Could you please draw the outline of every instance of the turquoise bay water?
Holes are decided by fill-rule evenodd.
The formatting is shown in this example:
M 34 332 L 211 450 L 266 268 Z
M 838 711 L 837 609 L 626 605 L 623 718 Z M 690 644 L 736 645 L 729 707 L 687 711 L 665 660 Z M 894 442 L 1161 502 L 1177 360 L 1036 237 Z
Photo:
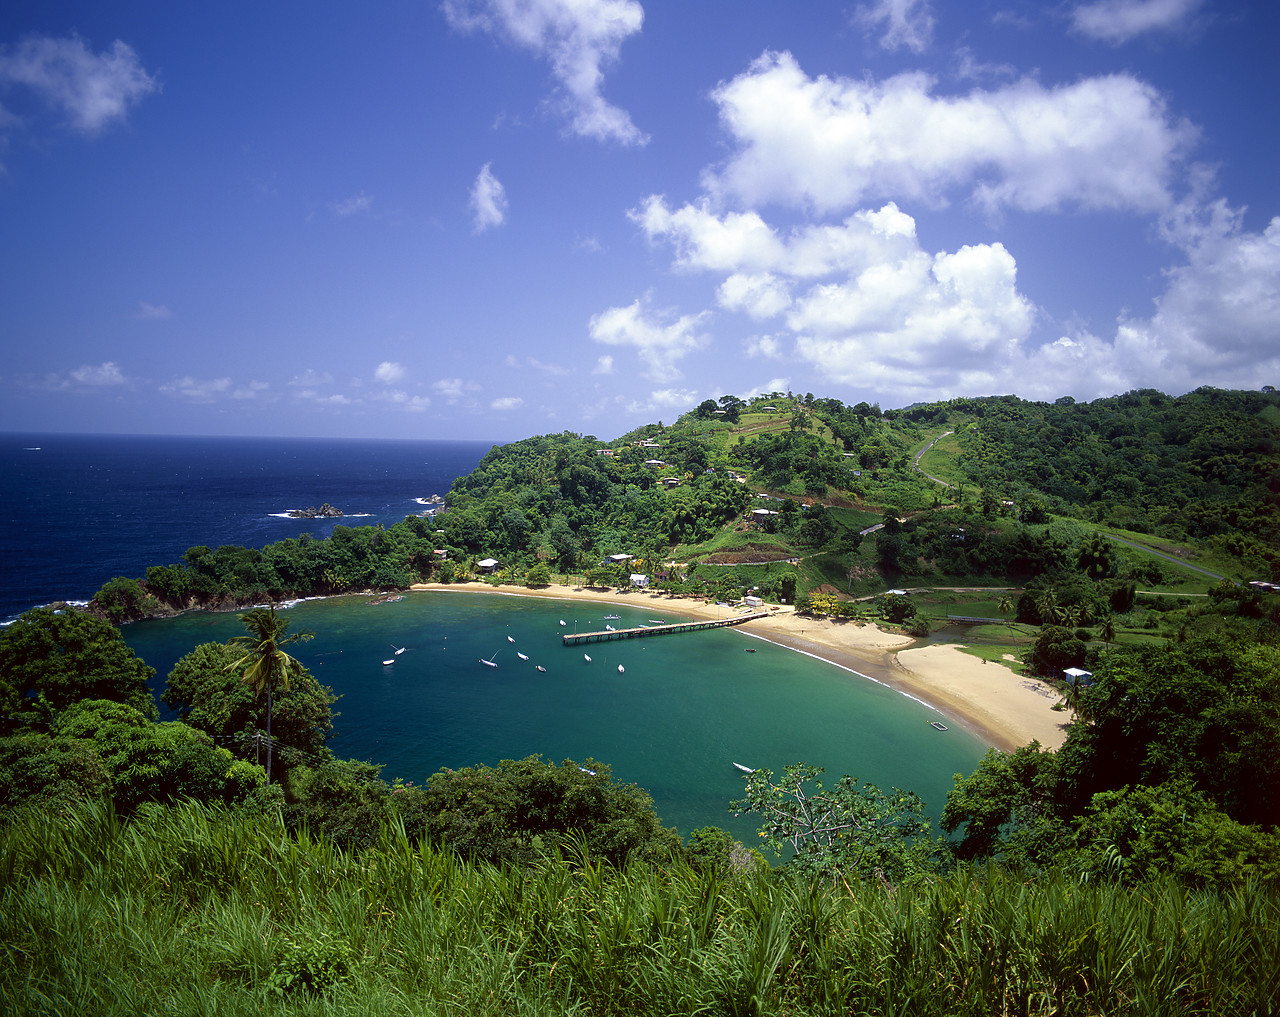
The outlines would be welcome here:
M 729 814 L 726 804 L 742 792 L 742 776 L 732 762 L 778 770 L 799 760 L 825 767 L 830 779 L 848 773 L 863 781 L 916 791 L 936 821 L 955 772 L 971 773 L 986 746 L 954 725 L 943 734 L 928 725 L 940 715 L 913 700 L 842 669 L 748 635 L 735 628 L 563 648 L 561 633 L 640 625 L 657 616 L 652 605 L 609 607 L 578 602 L 447 591 L 410 593 L 397 602 L 371 606 L 363 597 L 300 602 L 288 610 L 292 629 L 312 629 L 317 638 L 294 647 L 298 658 L 341 697 L 331 746 L 337 755 L 384 764 L 383 776 L 421 782 L 442 767 L 457 767 L 540 753 L 550 761 L 595 759 L 610 764 L 616 779 L 648 789 L 664 822 L 685 833 L 711 823 L 750 839 L 757 824 Z M 244 631 L 234 614 L 190 614 L 126 626 L 125 639 L 157 672 L 157 689 L 177 659 L 201 642 L 220 641 Z M 497 668 L 482 666 L 479 658 L 494 658 Z

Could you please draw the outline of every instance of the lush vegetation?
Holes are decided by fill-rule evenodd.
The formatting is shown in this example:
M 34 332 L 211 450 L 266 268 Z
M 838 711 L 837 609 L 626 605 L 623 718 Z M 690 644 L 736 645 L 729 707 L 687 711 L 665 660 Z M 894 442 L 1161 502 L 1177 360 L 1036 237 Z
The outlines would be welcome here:
M 1265 1013 L 1280 1009 L 1280 597 L 1237 580 L 1277 577 L 1280 405 L 1275 394 L 1204 390 L 1176 399 L 1145 391 L 1085 405 L 974 398 L 892 411 L 793 394 L 705 402 L 670 426 L 649 425 L 608 445 L 588 435 L 544 435 L 495 449 L 450 491 L 444 514 L 247 549 L 194 547 L 179 562 L 108 582 L 89 611 L 34 610 L 0 633 L 0 995 L 5 1012 L 680 1013 Z M 967 638 L 1057 683 L 1072 724 L 1065 746 L 990 753 L 971 775 L 959 774 L 936 832 L 910 790 L 882 789 L 806 764 L 748 774 L 734 810 L 760 816 L 759 853 L 712 826 L 680 835 L 663 827 L 645 790 L 615 782 L 606 762 L 530 758 L 436 773 L 421 787 L 383 780 L 376 762 L 337 759 L 329 749 L 335 697 L 286 652 L 295 638 L 270 607 L 246 610 L 244 637 L 194 647 L 169 673 L 162 698 L 181 718 L 161 724 L 146 684 L 155 672 L 130 652 L 111 624 L 163 610 L 473 578 L 480 557 L 499 559 L 499 581 L 615 585 L 642 570 L 667 592 L 735 599 L 747 591 L 806 610 L 930 632 L 966 615 Z M 1226 579 L 1185 571 L 1193 559 Z M 1085 666 L 1092 683 L 1065 677 Z
M 781 877 L 751 869 L 725 874 L 689 863 L 611 866 L 570 843 L 563 858 L 532 867 L 496 867 L 414 842 L 390 825 L 370 849 L 343 850 L 327 839 L 291 835 L 274 819 L 190 804 L 145 810 L 126 824 L 102 806 L 59 816 L 30 814 L 0 831 L 0 995 L 8 1014 L 498 1014 L 982 1014 L 1260 1014 L 1274 1012 L 1280 993 L 1274 946 L 1280 935 L 1280 904 L 1254 884 L 1203 892 L 1164 877 L 1135 887 L 1048 871 L 1033 881 L 991 866 L 901 885 Z

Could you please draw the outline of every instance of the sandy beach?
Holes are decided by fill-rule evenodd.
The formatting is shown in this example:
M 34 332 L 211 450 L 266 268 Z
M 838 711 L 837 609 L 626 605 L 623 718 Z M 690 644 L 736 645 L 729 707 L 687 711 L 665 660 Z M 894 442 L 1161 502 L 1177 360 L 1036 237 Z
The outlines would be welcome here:
M 1008 668 L 964 653 L 958 644 L 937 644 L 915 648 L 913 638 L 886 632 L 871 624 L 798 616 L 790 608 L 771 606 L 769 617 L 744 623 L 739 631 L 827 660 L 924 701 L 995 748 L 1006 752 L 1037 739 L 1044 748 L 1059 748 L 1065 739 L 1069 714 L 1051 709 L 1060 697 L 1045 683 L 1023 677 Z M 464 584 L 417 584 L 412 589 L 534 597 L 646 607 L 663 619 L 727 617 L 732 610 L 711 603 L 634 589 L 618 592 L 554 585 L 536 589 L 473 582 Z

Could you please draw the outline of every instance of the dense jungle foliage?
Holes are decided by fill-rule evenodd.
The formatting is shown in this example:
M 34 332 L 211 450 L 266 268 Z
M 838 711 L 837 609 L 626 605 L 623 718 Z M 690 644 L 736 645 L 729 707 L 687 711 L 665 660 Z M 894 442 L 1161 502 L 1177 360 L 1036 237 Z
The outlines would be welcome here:
M 1201 390 L 1176 399 L 1145 391 L 1094 403 L 958 400 L 892 411 L 793 394 L 705 402 L 671 425 L 649 425 L 610 443 L 566 432 L 497 447 L 450 491 L 443 514 L 252 548 L 194 548 L 181 561 L 106 583 L 89 612 L 40 608 L 0 633 L 0 1007 L 11 1013 L 793 1013 L 1256 1014 L 1280 1010 L 1280 613 L 1276 594 L 1238 582 L 1277 576 L 1280 404 L 1276 394 Z M 615 782 L 606 761 L 525 759 L 439 772 L 421 786 L 383 780 L 378 764 L 333 756 L 334 693 L 287 655 L 287 620 L 260 608 L 242 615 L 251 638 L 196 646 L 169 673 L 162 696 L 180 720 L 161 723 L 146 683 L 155 675 L 109 624 L 162 610 L 476 578 L 481 557 L 498 559 L 495 580 L 623 585 L 639 570 L 670 592 L 738 598 L 747 590 L 809 610 L 922 629 L 944 625 L 912 596 L 884 592 L 898 583 L 996 585 L 985 611 L 1032 671 L 1057 681 L 1071 725 L 1063 748 L 991 752 L 971 775 L 958 774 L 936 831 L 909 790 L 881 789 L 804 765 L 750 774 L 734 810 L 759 816 L 763 855 L 716 828 L 667 830 L 644 789 Z M 1200 554 L 1227 578 L 1200 577 L 1191 593 L 1150 594 L 1185 580 L 1186 555 Z M 1112 538 L 1142 537 L 1178 552 L 1163 560 Z M 1087 665 L 1090 685 L 1063 676 Z
M 730 597 L 752 587 L 768 600 L 853 589 L 872 594 L 905 578 L 1026 582 L 1057 571 L 1133 583 L 1159 581 L 1159 568 L 1131 560 L 1122 549 L 1087 555 L 1083 546 L 1096 528 L 1177 543 L 1214 557 L 1233 580 L 1280 580 L 1280 397 L 1275 393 L 1205 389 L 1176 398 L 1145 390 L 1083 404 L 1064 399 L 1050 405 L 1008 397 L 961 399 L 882 412 L 875 406 L 781 393 L 746 401 L 729 396 L 702 404 L 670 425 L 650 424 L 608 443 L 566 431 L 494 447 L 471 474 L 456 480 L 439 515 L 409 518 L 390 527 L 336 527 L 326 540 L 305 535 L 259 548 L 193 546 L 180 562 L 151 566 L 144 577 L 111 579 L 94 599 L 94 610 L 115 623 L 190 606 L 230 606 L 298 596 L 403 588 L 415 582 L 472 580 L 478 560 L 494 558 L 505 581 L 540 584 L 561 576 L 598 585 L 626 584 L 635 570 L 671 591 Z M 934 479 L 916 467 L 915 456 L 940 439 L 938 453 L 948 476 Z M 1080 528 L 1051 525 L 1054 520 L 1074 520 Z

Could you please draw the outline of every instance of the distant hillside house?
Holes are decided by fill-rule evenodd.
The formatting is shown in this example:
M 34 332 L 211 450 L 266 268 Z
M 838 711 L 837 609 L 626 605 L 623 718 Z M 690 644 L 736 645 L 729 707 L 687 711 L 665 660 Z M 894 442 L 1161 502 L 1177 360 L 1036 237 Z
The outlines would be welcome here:
M 448 559 L 448 549 L 433 549 L 433 555 L 442 560 Z
M 649 459 L 651 460 L 646 460 L 645 465 L 655 469 L 660 468 L 664 468 L 668 465 L 666 462 L 659 459 Z
M 596 449 L 596 455 L 602 455 L 608 457 L 613 457 L 615 454 L 613 449 L 608 448 Z
M 620 563 L 631 560 L 633 556 L 629 554 L 621 553 L 620 553 L 607 556 L 606 560 L 615 563 Z

